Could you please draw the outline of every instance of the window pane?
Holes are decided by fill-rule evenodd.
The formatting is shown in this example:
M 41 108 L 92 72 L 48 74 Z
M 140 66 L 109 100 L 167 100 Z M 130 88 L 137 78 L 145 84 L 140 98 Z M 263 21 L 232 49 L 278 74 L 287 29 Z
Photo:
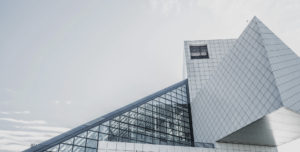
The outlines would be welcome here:
M 61 144 L 60 143 L 60 148 L 59 152 L 72 152 L 72 146 L 71 145 Z
M 76 137 L 74 143 L 74 145 L 83 146 L 85 146 L 86 140 L 85 138 Z
M 191 59 L 200 59 L 209 58 L 207 46 L 206 45 L 204 46 L 190 46 L 190 51 Z
M 97 149 L 88 148 L 87 147 L 85 152 L 97 152 Z
M 97 148 L 97 140 L 95 140 L 87 139 L 87 143 L 86 146 L 89 147 L 93 148 Z
M 102 126 L 101 124 L 100 128 L 100 132 L 103 133 L 107 133 L 108 135 L 109 131 L 109 127 L 105 126 Z
M 99 130 L 99 126 L 97 126 L 91 129 L 91 131 L 93 131 L 98 132 Z
M 84 147 L 74 146 L 73 151 L 74 152 L 84 152 L 85 150 L 85 148 Z
M 108 139 L 108 135 L 107 134 L 99 133 L 99 141 L 107 141 Z
M 88 132 L 87 138 L 93 139 L 97 140 L 98 138 L 98 133 L 97 132 L 89 131 Z
M 87 132 L 84 132 L 78 135 L 76 136 L 84 138 L 87 136 Z

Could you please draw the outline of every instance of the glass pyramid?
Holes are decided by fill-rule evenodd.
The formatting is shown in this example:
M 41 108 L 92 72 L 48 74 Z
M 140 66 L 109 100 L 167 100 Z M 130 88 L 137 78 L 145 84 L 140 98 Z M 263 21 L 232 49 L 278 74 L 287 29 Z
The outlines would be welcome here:
M 193 146 L 192 122 L 188 92 L 188 83 L 186 79 L 182 81 L 162 90 L 117 110 L 78 127 L 50 140 L 40 144 L 27 150 L 28 151 L 64 152 L 97 152 L 99 141 L 112 141 L 119 142 L 142 143 L 166 145 L 170 145 Z

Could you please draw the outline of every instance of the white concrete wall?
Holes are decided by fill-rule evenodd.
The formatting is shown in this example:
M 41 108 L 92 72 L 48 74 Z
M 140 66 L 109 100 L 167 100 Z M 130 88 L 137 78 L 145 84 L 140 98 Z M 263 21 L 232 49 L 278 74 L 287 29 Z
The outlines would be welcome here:
M 230 144 L 218 143 L 216 144 L 216 148 L 208 148 L 192 147 L 174 146 L 158 145 L 144 144 L 134 143 L 116 142 L 104 141 L 100 141 L 98 144 L 98 152 L 277 152 L 277 148 L 275 147 L 258 146 L 246 145 Z

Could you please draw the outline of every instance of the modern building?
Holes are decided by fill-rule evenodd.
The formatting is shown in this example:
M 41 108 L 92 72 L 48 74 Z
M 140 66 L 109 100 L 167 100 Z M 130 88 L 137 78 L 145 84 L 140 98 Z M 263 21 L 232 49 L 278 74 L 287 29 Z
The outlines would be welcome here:
M 27 152 L 98 152 L 102 151 L 109 152 L 230 152 L 277 152 L 277 146 L 290 142 L 300 137 L 300 58 L 258 19 L 254 17 L 247 27 L 237 39 L 188 41 L 184 42 L 187 79 L 139 100 L 60 135 L 24 151 Z

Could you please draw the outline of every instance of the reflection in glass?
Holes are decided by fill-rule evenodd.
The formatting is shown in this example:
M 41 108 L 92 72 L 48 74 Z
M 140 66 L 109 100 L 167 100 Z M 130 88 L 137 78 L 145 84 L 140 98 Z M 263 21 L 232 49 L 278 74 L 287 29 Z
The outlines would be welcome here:
M 109 141 L 122 142 L 141 143 L 158 144 L 171 145 L 192 146 L 193 144 L 191 124 L 189 102 L 187 95 L 187 88 L 185 83 L 183 85 L 172 90 L 172 91 L 155 98 L 141 105 L 134 107 L 130 110 L 113 117 L 96 126 L 79 134 L 75 137 L 65 141 L 61 144 L 50 149 L 47 151 L 53 150 L 57 152 L 76 151 L 96 152 L 98 148 L 98 141 Z

